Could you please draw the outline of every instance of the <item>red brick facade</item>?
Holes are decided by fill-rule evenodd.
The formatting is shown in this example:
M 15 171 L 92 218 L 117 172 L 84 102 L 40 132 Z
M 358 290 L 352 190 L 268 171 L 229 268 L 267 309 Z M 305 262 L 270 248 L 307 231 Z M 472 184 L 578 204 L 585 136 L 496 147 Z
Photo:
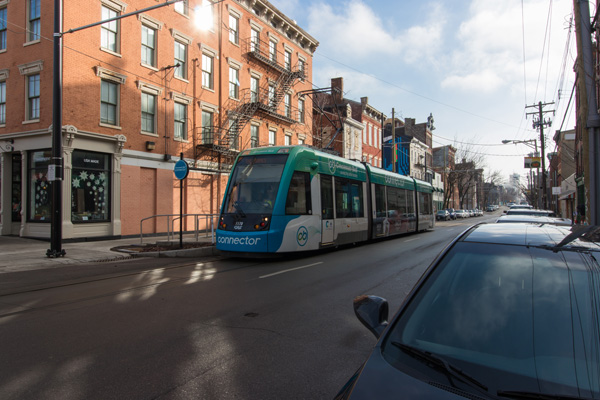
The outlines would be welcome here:
M 312 143 L 312 100 L 297 93 L 311 88 L 312 58 L 318 42 L 266 1 L 246 1 L 228 0 L 209 5 L 213 15 L 212 25 L 204 31 L 196 27 L 194 10 L 203 0 L 189 0 L 179 5 L 171 5 L 124 18 L 112 25 L 106 24 L 63 35 L 63 151 L 65 167 L 63 217 L 63 237 L 138 235 L 141 219 L 154 215 L 179 213 L 179 181 L 173 177 L 173 165 L 181 152 L 193 170 L 184 182 L 184 212 L 192 214 L 211 214 L 218 213 L 233 156 L 246 147 L 269 145 L 269 130 L 274 133 L 276 145 Z M 6 49 L 0 49 L 0 80 L 6 87 L 6 122 L 0 125 L 0 140 L 12 141 L 10 147 L 2 148 L 0 233 L 44 238 L 49 235 L 49 226 L 33 219 L 39 204 L 33 200 L 33 156 L 51 147 L 49 128 L 52 123 L 52 61 L 53 1 L 41 0 L 41 39 L 27 43 L 22 28 L 28 25 L 29 0 L 0 2 L 0 9 L 6 9 L 9 26 Z M 104 13 L 124 14 L 157 5 L 155 0 L 63 0 L 63 31 L 105 20 Z M 80 189 L 82 171 L 70 163 L 80 152 L 111 155 L 102 179 L 110 174 L 110 184 L 80 198 L 78 220 L 72 219 L 76 200 L 73 193 Z M 32 73 L 39 73 L 39 119 L 27 120 L 26 79 Z M 164 222 L 145 222 L 144 233 L 164 232 Z M 21 220 L 10 215 L 18 200 L 25 205 Z M 203 73 L 203 55 L 213 62 L 211 74 Z M 257 98 L 250 97 L 251 77 L 257 78 Z M 18 180 L 23 183 L 19 195 L 10 192 Z M 100 211 L 98 215 L 85 209 L 87 202 Z M 251 130 L 258 133 L 258 140 L 251 140 Z M 252 29 L 259 34 L 251 45 Z M 299 111 L 302 100 L 304 112 L 302 123 Z M 273 87 L 274 98 L 269 97 L 269 86 Z M 22 164 L 13 162 L 15 154 Z M 234 120 L 238 129 L 230 129 Z

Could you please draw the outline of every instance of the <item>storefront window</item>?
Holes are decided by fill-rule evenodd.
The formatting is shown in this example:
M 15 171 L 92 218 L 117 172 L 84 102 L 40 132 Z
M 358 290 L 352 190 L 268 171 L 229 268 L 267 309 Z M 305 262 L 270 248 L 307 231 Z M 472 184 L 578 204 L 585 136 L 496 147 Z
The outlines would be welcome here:
M 47 179 L 48 168 L 51 158 L 51 150 L 43 150 L 30 153 L 28 168 L 29 183 L 28 204 L 28 217 L 30 221 L 39 221 L 50 222 L 51 218 L 51 186 Z
M 21 163 L 21 154 L 13 154 L 12 157 L 12 222 L 21 222 L 21 193 L 22 189 L 21 174 L 22 170 Z
M 104 222 L 109 221 L 110 179 L 110 156 L 107 154 L 77 150 L 75 150 L 72 157 L 71 202 L 71 214 L 72 222 L 76 223 L 95 222 Z

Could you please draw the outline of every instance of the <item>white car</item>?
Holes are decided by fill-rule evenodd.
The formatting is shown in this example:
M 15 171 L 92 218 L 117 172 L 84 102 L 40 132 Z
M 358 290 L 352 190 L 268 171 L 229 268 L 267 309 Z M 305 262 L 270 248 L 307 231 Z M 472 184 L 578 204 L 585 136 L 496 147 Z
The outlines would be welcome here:
M 526 223 L 543 224 L 547 224 L 563 226 L 571 226 L 573 222 L 569 219 L 565 218 L 551 217 L 539 215 L 505 215 L 498 218 L 496 222 L 499 223 Z

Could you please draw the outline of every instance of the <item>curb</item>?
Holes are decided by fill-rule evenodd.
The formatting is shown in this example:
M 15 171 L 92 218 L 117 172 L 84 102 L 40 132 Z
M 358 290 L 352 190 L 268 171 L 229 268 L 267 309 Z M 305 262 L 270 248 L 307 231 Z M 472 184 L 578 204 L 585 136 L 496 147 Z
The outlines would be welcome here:
M 115 251 L 129 254 L 137 258 L 140 257 L 169 258 L 191 258 L 207 256 L 217 256 L 222 254 L 214 245 L 212 246 L 208 246 L 189 249 L 182 249 L 147 252 L 143 252 L 132 250 L 122 249 L 112 249 Z

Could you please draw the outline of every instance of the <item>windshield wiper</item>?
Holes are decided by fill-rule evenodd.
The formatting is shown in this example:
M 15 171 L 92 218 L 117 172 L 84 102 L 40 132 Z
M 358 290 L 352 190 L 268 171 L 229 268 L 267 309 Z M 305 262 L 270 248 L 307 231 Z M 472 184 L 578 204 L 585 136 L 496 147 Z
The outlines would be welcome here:
M 505 397 L 515 399 L 522 399 L 526 400 L 530 399 L 537 400 L 576 400 L 587 399 L 582 397 L 551 394 L 531 392 L 521 391 L 498 391 L 497 395 L 501 397 Z
M 236 214 L 243 218 L 247 217 L 246 216 L 241 207 L 239 204 L 240 203 L 236 201 L 232 203 L 236 211 Z
M 439 356 L 412 346 L 407 345 L 399 342 L 391 341 L 392 344 L 414 357 L 419 358 L 432 364 L 447 374 L 451 379 L 450 379 L 454 387 L 455 386 L 452 378 L 457 379 L 464 383 L 474 386 L 487 392 L 489 388 L 464 371 L 452 365 Z

